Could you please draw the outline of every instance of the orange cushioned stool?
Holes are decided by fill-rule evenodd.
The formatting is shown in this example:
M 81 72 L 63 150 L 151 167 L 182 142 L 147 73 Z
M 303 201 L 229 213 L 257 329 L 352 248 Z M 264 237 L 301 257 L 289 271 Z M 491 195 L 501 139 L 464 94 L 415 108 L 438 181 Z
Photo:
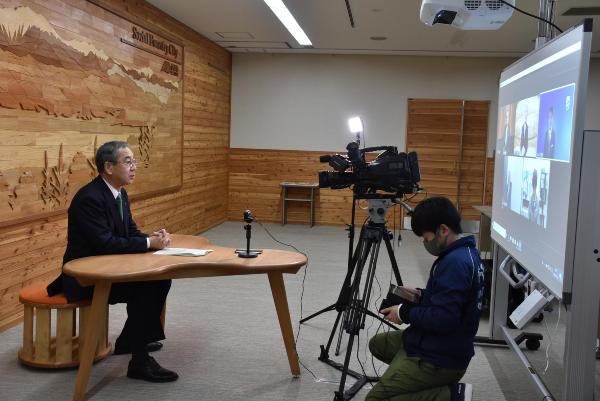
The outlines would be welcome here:
M 79 366 L 79 334 L 83 333 L 87 324 L 90 310 L 90 301 L 86 300 L 69 303 L 63 293 L 49 298 L 46 289 L 48 283 L 38 283 L 22 289 L 19 295 L 20 302 L 24 304 L 23 344 L 18 354 L 19 360 L 26 365 L 39 368 L 62 368 Z M 103 323 L 94 361 L 98 361 L 106 357 L 112 351 L 112 346 L 108 341 L 108 312 Z M 53 336 L 52 323 L 53 315 L 51 310 L 56 310 L 55 336 Z M 77 325 L 77 310 L 79 310 L 79 317 Z

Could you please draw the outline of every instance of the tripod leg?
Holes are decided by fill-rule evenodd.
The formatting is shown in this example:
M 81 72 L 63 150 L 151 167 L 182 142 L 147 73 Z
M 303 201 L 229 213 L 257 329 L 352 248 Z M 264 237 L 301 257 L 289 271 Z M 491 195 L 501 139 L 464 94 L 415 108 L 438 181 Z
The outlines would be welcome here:
M 354 333 L 350 334 L 350 335 L 346 352 L 342 373 L 340 380 L 340 385 L 339 389 L 335 394 L 334 400 L 344 400 L 345 383 L 348 373 L 348 368 L 353 346 L 354 338 Z
M 366 262 L 366 258 L 370 251 L 372 246 L 372 241 L 364 235 L 365 231 L 361 229 L 361 234 L 352 261 L 352 271 L 356 273 L 353 282 L 348 281 L 347 285 L 345 288 L 338 301 L 344 308 L 344 314 L 336 346 L 335 355 L 338 357 L 343 333 L 342 329 L 348 330 L 349 321 L 350 320 L 353 312 L 348 310 L 347 306 L 357 290 L 356 286 L 356 282 L 360 283 L 360 278 Z
M 375 277 L 375 272 L 381 241 L 381 236 L 379 236 L 376 241 L 371 253 L 370 258 L 369 267 L 367 273 L 362 301 L 362 304 L 357 306 L 367 310 L 369 309 L 369 305 L 373 282 Z M 360 324 L 361 329 L 365 327 L 366 314 L 363 314 Z
M 345 310 L 345 302 L 347 302 L 347 293 L 350 286 L 351 281 L 353 273 L 355 268 L 359 250 L 360 249 L 361 241 L 358 242 L 357 248 L 349 262 L 348 270 L 341 289 L 338 295 L 337 301 L 333 304 L 314 313 L 307 317 L 300 320 L 300 325 L 311 319 L 323 313 L 336 309 L 339 311 Z M 326 349 L 329 350 L 329 345 Z M 335 329 L 332 331 L 335 332 Z
M 328 342 L 326 347 L 321 346 L 321 353 L 318 359 L 322 361 L 329 359 L 329 351 L 338 325 L 343 312 L 339 311 L 337 315 L 335 322 L 329 337 Z M 341 326 L 340 329 L 341 331 Z
M 341 317 L 343 317 L 338 337 L 335 353 L 336 356 L 339 355 L 340 344 L 343 330 L 347 325 L 347 307 L 352 291 L 352 275 L 355 270 L 361 255 L 365 251 L 362 249 L 366 246 L 361 229 L 361 234 L 347 273 L 342 290 L 341 290 L 337 301 L 334 308 L 338 310 L 338 315 L 335 323 L 331 331 L 327 346 L 324 350 L 322 346 L 321 354 L 329 354 L 330 349 L 336 329 Z
M 344 324 L 341 324 L 339 328 L 338 337 L 337 344 L 336 342 L 335 356 L 339 356 L 341 344 L 342 339 L 344 330 Z M 346 309 L 343 313 L 343 321 L 346 322 L 347 318 L 347 311 Z
M 384 241 L 386 245 L 387 251 L 392 265 L 392 269 L 397 283 L 399 286 L 403 286 L 403 284 L 399 270 L 393 251 L 393 249 L 388 232 L 387 233 L 387 229 L 383 234 Z
M 302 319 L 299 321 L 300 323 L 301 324 L 321 314 L 335 309 L 336 308 L 336 304 L 333 304 L 329 306 L 320 310 L 307 317 Z

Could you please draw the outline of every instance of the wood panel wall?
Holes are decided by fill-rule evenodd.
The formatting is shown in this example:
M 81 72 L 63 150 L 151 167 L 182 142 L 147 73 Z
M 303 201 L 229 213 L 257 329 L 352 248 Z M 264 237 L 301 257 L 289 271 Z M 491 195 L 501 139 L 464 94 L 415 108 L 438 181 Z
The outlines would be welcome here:
M 230 148 L 229 197 L 228 220 L 242 221 L 243 211 L 250 208 L 258 221 L 281 222 L 281 192 L 280 183 L 285 181 L 318 183 L 318 170 L 332 170 L 327 163 L 319 163 L 319 155 L 340 153 L 345 155 L 345 151 L 306 151 Z M 334 225 L 342 225 L 351 223 L 352 193 L 351 189 L 330 189 L 322 188 L 317 191 L 315 199 L 315 224 Z M 309 204 L 302 202 L 288 202 L 288 223 L 300 223 L 307 224 L 309 220 Z M 394 207 L 388 216 L 388 228 L 393 229 L 394 210 L 396 218 L 396 227 L 399 227 L 400 215 L 398 207 Z M 357 209 L 355 225 L 361 225 L 367 216 L 367 211 Z M 297 190 L 288 194 L 306 198 L 307 191 Z M 359 201 L 361 205 L 366 206 L 366 201 Z
M 223 200 L 228 198 L 228 159 L 230 120 L 231 54 L 144 1 L 138 0 L 97 0 L 96 2 L 144 26 L 162 29 L 180 41 L 185 47 L 183 135 L 183 186 L 178 192 L 133 202 L 132 206 L 135 219 L 144 230 L 149 231 L 163 227 L 172 232 L 194 234 L 201 232 L 226 220 L 228 215 L 227 205 Z M 59 273 L 66 242 L 66 214 L 0 228 L 0 331 L 20 322 L 22 318 L 22 307 L 18 301 L 18 293 L 21 288 L 34 282 L 50 280 Z

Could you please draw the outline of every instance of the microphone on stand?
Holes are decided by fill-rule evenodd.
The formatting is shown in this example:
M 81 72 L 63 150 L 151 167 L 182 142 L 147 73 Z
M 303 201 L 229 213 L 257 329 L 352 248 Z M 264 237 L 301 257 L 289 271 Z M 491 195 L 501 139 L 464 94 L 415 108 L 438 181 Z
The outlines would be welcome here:
M 252 228 L 251 224 L 254 219 L 250 210 L 246 210 L 243 215 L 244 221 L 247 223 L 244 228 L 246 232 L 246 236 L 247 244 L 246 249 L 238 249 L 235 251 L 238 255 L 238 257 L 247 258 L 254 258 L 261 254 L 263 250 L 250 249 L 251 230 Z

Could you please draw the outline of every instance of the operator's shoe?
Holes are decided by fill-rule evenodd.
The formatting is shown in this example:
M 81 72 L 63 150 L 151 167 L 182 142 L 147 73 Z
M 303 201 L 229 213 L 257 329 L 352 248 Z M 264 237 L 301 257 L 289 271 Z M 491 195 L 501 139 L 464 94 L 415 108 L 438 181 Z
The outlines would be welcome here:
M 451 401 L 472 401 L 473 388 L 472 384 L 466 383 L 459 383 L 450 386 L 451 392 Z

